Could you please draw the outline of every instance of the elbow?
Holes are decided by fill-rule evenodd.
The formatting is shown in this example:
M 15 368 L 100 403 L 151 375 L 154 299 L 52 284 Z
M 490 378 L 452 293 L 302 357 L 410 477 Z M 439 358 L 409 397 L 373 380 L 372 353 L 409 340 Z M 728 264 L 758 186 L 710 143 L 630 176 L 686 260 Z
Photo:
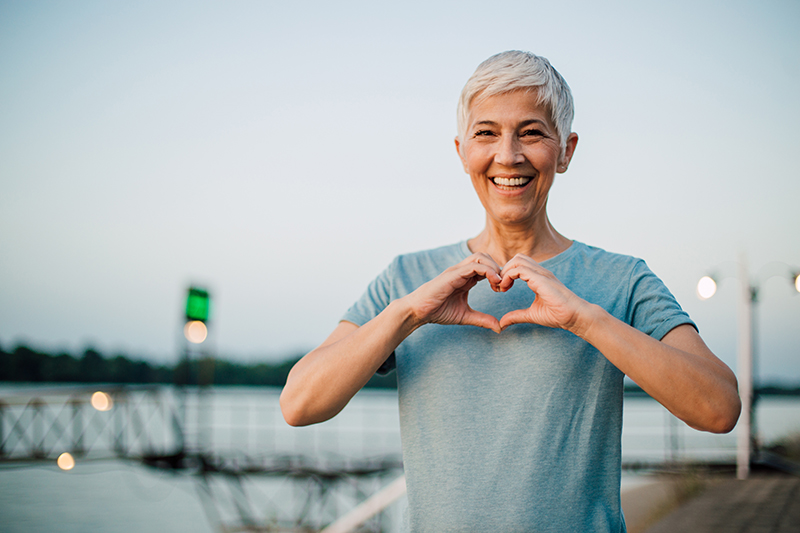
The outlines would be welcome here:
M 731 432 L 735 427 L 738 420 L 738 414 L 734 417 L 720 417 L 709 424 L 704 428 L 698 428 L 708 432 L 718 434 L 726 434 Z
M 737 394 L 732 397 L 732 398 L 722 404 L 715 407 L 706 419 L 706 423 L 696 429 L 718 434 L 723 434 L 731 432 L 735 427 L 738 421 L 741 411 L 741 402 Z
M 311 423 L 307 419 L 301 406 L 301 402 L 296 400 L 287 389 L 289 387 L 284 387 L 279 399 L 279 401 L 281 412 L 287 424 L 294 427 L 300 427 L 308 425 Z
M 285 406 L 281 402 L 281 412 L 286 423 L 291 426 L 296 427 L 300 427 L 304 426 L 302 418 L 297 411 Z
M 738 393 L 736 379 L 733 378 L 732 384 L 726 395 L 726 400 L 720 402 L 721 406 L 718 409 L 715 426 L 711 431 L 715 433 L 729 433 L 735 428 L 741 413 L 742 405 L 740 397 Z
M 285 421 L 289 425 L 293 427 L 301 427 L 309 425 L 308 423 L 305 423 L 303 419 L 299 416 L 292 412 L 288 412 L 282 409 L 282 413 Z
M 737 424 L 741 411 L 741 402 L 739 397 L 737 394 L 732 402 L 731 401 L 726 414 L 720 417 L 718 423 L 715 433 L 728 433 L 732 431 Z
M 297 365 L 290 370 L 279 398 L 279 403 L 282 415 L 287 424 L 294 427 L 300 427 L 312 424 L 314 421 L 309 419 L 308 413 L 309 409 L 308 405 L 309 401 L 307 387 L 302 386 L 296 374 Z
M 323 422 L 335 415 L 338 411 L 330 413 L 326 411 L 320 406 L 318 401 L 307 389 L 293 390 L 292 386 L 287 383 L 280 395 L 279 402 L 282 414 L 287 424 L 294 427 L 301 427 Z
M 710 394 L 706 400 L 706 410 L 707 414 L 705 427 L 697 428 L 702 430 L 718 434 L 725 434 L 731 432 L 736 426 L 742 410 L 742 405 L 738 390 L 738 384 L 735 375 L 728 369 L 728 378 L 726 386 L 719 390 L 714 394 Z

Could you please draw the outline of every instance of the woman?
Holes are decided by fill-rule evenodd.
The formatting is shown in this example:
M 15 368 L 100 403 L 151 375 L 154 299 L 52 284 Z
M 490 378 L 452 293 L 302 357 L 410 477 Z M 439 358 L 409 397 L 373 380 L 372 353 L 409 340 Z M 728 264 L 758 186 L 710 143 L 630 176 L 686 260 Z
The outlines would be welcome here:
M 568 85 L 547 60 L 526 52 L 510 51 L 493 56 L 481 64 L 465 86 L 459 103 L 458 154 L 486 211 L 486 226 L 478 236 L 455 245 L 398 257 L 370 286 L 324 343 L 301 359 L 290 373 L 280 401 L 288 424 L 303 425 L 324 421 L 337 414 L 378 369 L 395 365 L 397 370 L 401 427 L 409 506 L 409 525 L 412 531 L 626 531 L 620 507 L 620 461 L 623 378 L 625 374 L 692 428 L 714 432 L 730 432 L 738 418 L 740 407 L 735 376 L 705 345 L 692 322 L 663 284 L 640 259 L 614 254 L 568 239 L 553 229 L 546 212 L 547 198 L 556 174 L 566 172 L 579 138 L 570 131 L 574 106 Z

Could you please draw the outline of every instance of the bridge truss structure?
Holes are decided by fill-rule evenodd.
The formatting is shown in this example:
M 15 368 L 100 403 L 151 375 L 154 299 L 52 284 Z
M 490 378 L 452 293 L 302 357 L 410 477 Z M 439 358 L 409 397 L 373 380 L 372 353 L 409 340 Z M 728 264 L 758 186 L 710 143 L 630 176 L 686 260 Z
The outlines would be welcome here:
M 66 387 L 20 393 L 0 398 L 0 464 L 31 465 L 55 461 L 63 454 L 69 454 L 77 461 L 112 459 L 134 461 L 155 469 L 168 470 L 192 476 L 197 493 L 209 522 L 220 533 L 247 532 L 319 532 L 402 474 L 402 461 L 399 454 L 353 457 L 339 454 L 293 453 L 275 449 L 262 453 L 254 453 L 252 447 L 217 446 L 211 427 L 212 409 L 201 388 L 189 390 L 164 386 L 105 387 L 102 392 L 110 403 L 93 402 L 98 390 Z M 376 533 L 390 529 L 391 518 L 379 512 L 349 530 Z

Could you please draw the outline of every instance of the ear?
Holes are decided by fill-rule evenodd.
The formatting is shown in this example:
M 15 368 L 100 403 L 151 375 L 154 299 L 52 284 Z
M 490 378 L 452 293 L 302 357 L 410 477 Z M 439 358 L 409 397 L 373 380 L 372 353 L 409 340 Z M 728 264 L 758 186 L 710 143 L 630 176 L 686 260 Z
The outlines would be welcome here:
M 568 168 L 570 162 L 574 154 L 578 141 L 578 134 L 572 131 L 567 138 L 564 150 L 561 156 L 557 170 L 558 173 L 564 173 Z
M 461 148 L 461 144 L 459 139 L 457 135 L 454 140 L 456 149 L 460 159 L 462 163 L 463 168 L 466 173 L 469 173 L 466 160 L 462 153 Z

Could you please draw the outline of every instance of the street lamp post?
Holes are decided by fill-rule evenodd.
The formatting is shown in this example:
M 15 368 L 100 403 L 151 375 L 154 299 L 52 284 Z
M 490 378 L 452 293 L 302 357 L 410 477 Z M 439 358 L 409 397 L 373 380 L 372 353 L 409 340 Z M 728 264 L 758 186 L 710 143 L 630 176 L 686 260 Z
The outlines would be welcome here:
M 739 392 L 742 408 L 737 430 L 737 478 L 744 480 L 749 476 L 750 464 L 754 445 L 754 396 L 753 391 L 754 371 L 754 340 L 756 309 L 758 301 L 758 286 L 751 283 L 745 257 L 742 255 L 738 263 L 739 296 L 738 301 L 738 334 L 737 363 Z M 713 275 L 707 275 L 700 279 L 697 286 L 698 296 L 704 300 L 713 296 L 717 288 L 717 281 Z M 789 275 L 796 291 L 800 293 L 800 272 L 796 269 Z
M 737 437 L 737 478 L 743 480 L 749 476 L 750 459 L 752 454 L 753 385 L 753 307 L 756 292 L 749 282 L 749 276 L 745 260 L 741 258 L 739 265 L 740 290 L 738 320 L 739 337 L 737 354 L 739 390 L 742 406 Z
M 213 380 L 213 358 L 209 357 L 209 351 L 202 348 L 203 343 L 208 344 L 209 331 L 208 324 L 210 315 L 211 299 L 209 293 L 206 289 L 195 286 L 190 286 L 187 291 L 183 332 L 184 336 L 183 349 L 183 359 L 177 367 L 183 369 L 177 377 L 177 384 L 179 385 L 180 413 L 182 424 L 182 441 L 181 446 L 184 450 L 186 446 L 187 410 L 187 398 L 190 393 L 187 389 L 192 386 L 197 386 L 198 400 L 197 422 L 198 426 L 197 435 L 198 440 L 196 444 L 203 450 L 207 450 L 210 442 L 210 411 L 208 395 L 204 393 Z M 193 352 L 195 357 L 196 365 L 193 365 L 192 356 Z

